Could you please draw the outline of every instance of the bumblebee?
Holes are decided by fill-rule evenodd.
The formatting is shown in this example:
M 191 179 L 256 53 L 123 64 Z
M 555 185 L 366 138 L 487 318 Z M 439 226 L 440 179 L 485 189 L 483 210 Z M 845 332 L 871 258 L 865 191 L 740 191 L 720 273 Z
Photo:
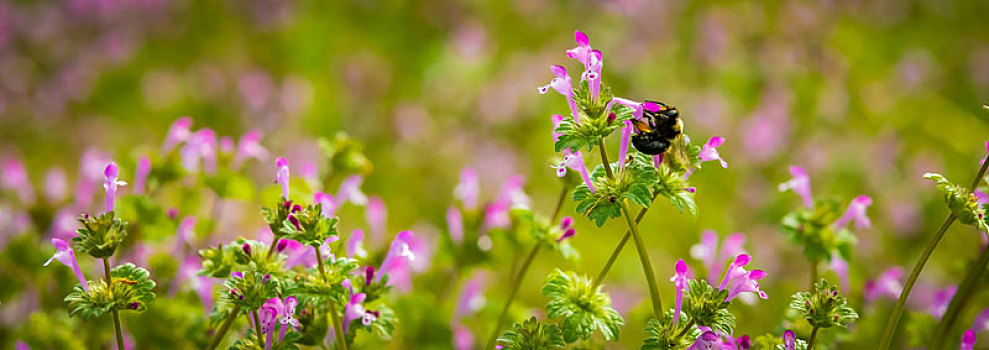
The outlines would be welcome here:
M 656 155 L 661 154 L 667 151 L 671 145 L 674 139 L 681 135 L 683 127 L 683 123 L 676 108 L 665 104 L 661 102 L 647 100 L 646 104 L 653 103 L 659 108 L 643 108 L 643 120 L 633 120 L 633 124 L 635 132 L 631 138 L 632 145 L 640 152 L 651 155 Z

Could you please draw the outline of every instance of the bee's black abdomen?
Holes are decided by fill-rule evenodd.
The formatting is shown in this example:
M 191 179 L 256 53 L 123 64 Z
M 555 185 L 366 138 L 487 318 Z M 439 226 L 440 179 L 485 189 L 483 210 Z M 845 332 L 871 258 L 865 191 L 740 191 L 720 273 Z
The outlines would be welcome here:
M 656 155 L 661 154 L 669 148 L 670 143 L 660 135 L 653 133 L 640 133 L 631 137 L 631 142 L 633 146 L 636 149 L 641 152 L 650 155 Z

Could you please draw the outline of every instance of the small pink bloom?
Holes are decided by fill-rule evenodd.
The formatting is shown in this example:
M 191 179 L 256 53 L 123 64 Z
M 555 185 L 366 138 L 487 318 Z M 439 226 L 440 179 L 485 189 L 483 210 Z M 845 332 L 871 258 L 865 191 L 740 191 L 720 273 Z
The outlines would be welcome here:
M 538 90 L 540 94 L 546 94 L 551 88 L 560 94 L 566 97 L 571 110 L 571 115 L 578 124 L 580 122 L 580 118 L 578 108 L 575 100 L 574 99 L 571 79 L 565 67 L 557 65 L 551 66 L 551 70 L 555 77 L 546 85 L 539 87 Z
M 833 254 L 829 265 L 830 269 L 835 272 L 838 277 L 841 284 L 842 290 L 847 294 L 849 290 L 850 283 L 849 278 L 848 263 L 839 256 L 837 254 Z
M 674 283 L 676 290 L 676 295 L 675 308 L 673 316 L 673 324 L 677 323 L 680 317 L 682 302 L 684 293 L 688 288 L 687 278 L 688 268 L 686 264 L 682 259 L 678 259 L 675 265 L 675 274 L 669 280 Z
M 355 229 L 347 241 L 347 254 L 348 258 L 360 257 L 362 258 L 367 256 L 367 251 L 363 248 L 363 244 L 364 232 L 359 229 Z
M 893 266 L 882 273 L 876 280 L 870 280 L 866 282 L 863 291 L 864 297 L 867 302 L 871 302 L 876 300 L 881 297 L 887 297 L 893 300 L 898 299 L 903 287 L 901 281 L 903 277 L 903 269 L 897 266 Z
M 384 235 L 386 230 L 387 218 L 387 211 L 384 201 L 379 197 L 373 196 L 368 198 L 367 205 L 365 209 L 365 219 L 369 227 L 372 240 L 372 242 L 380 242 Z
M 935 291 L 927 311 L 937 319 L 941 319 L 948 307 L 957 290 L 957 286 L 949 286 Z
M 143 157 L 139 159 L 135 173 L 134 188 L 134 194 L 143 194 L 146 189 L 146 181 L 151 169 L 151 165 L 149 157 Z
M 66 199 L 67 192 L 67 185 L 68 187 L 66 176 L 64 172 L 61 168 L 52 168 L 46 173 L 45 182 L 44 194 L 47 201 L 52 204 L 59 203 Z
M 474 273 L 472 277 L 465 283 L 461 291 L 454 314 L 453 319 L 458 320 L 481 310 L 486 302 L 484 295 L 485 287 L 487 283 L 487 274 L 482 271 Z
M 463 219 L 460 210 L 452 206 L 447 209 L 446 214 L 446 218 L 447 222 L 448 230 L 451 240 L 455 243 L 459 243 L 463 240 L 464 230 L 463 223 Z
M 53 260 L 57 260 L 64 265 L 72 268 L 73 272 L 86 292 L 89 293 L 88 283 L 78 265 L 73 249 L 63 240 L 54 237 L 51 241 L 53 245 L 56 249 L 56 253 L 47 261 L 42 266 L 48 266 Z
M 795 333 L 791 330 L 786 330 L 783 335 L 784 350 L 796 350 L 796 337 Z
M 352 321 L 363 318 L 367 311 L 362 304 L 366 298 L 365 293 L 359 293 L 351 296 L 350 300 L 346 306 L 343 324 L 342 324 L 345 333 Z
M 290 177 L 290 173 L 288 161 L 283 158 L 278 158 L 276 161 L 276 181 L 281 185 L 282 191 L 282 199 L 289 199 Z
M 336 203 L 336 207 L 340 208 L 344 203 L 348 202 L 360 206 L 367 204 L 367 198 L 360 188 L 363 182 L 363 177 L 360 175 L 351 175 L 342 182 L 340 186 L 336 198 L 335 196 Z
M 479 188 L 479 182 L 477 174 L 475 170 L 471 168 L 465 168 L 461 170 L 460 180 L 454 191 L 454 196 L 462 202 L 464 208 L 468 210 L 473 210 L 477 208 L 480 189 Z
M 375 278 L 376 281 L 380 280 L 382 276 L 397 270 L 408 269 L 410 265 L 416 258 L 411 248 L 413 233 L 412 231 L 401 231 L 392 242 L 379 270 L 379 272 Z M 390 278 L 389 283 L 393 282 Z
M 778 188 L 781 191 L 792 190 L 801 196 L 804 205 L 808 208 L 813 208 L 814 206 L 813 200 L 811 194 L 811 187 L 810 180 L 805 170 L 798 166 L 791 166 L 789 170 L 793 178 L 786 182 L 779 185 Z
M 973 350 L 976 342 L 976 334 L 972 329 L 968 329 L 962 336 L 959 350 Z
M 854 219 L 856 228 L 862 229 L 871 227 L 871 222 L 867 215 L 867 208 L 872 205 L 872 199 L 868 196 L 864 195 L 860 195 L 853 200 L 844 214 L 833 225 L 837 228 L 842 228 Z
M 106 167 L 104 171 L 105 180 L 104 183 L 104 187 L 106 194 L 105 205 L 107 213 L 114 210 L 115 196 L 118 186 L 122 186 L 127 184 L 126 182 L 118 180 L 118 167 L 114 162 L 110 162 Z
M 242 135 L 238 143 L 236 153 L 233 162 L 233 168 L 240 168 L 244 162 L 250 159 L 265 160 L 269 155 L 268 151 L 260 143 L 262 136 L 261 130 L 253 129 Z
M 723 168 L 727 168 L 728 165 L 726 161 L 722 159 L 720 155 L 717 150 L 717 147 L 719 147 L 724 143 L 725 139 L 722 137 L 712 137 L 708 142 L 704 144 L 701 151 L 699 155 L 702 162 L 717 160 L 719 161 Z
M 336 208 L 336 203 L 333 196 L 329 194 L 320 192 L 316 192 L 314 195 L 314 202 L 322 205 L 321 207 L 322 213 L 324 217 L 330 217 L 334 216 Z
M 8 158 L 2 161 L 2 168 L 0 168 L 0 189 L 5 189 L 13 191 L 18 194 L 21 203 L 28 205 L 33 204 L 35 198 L 34 193 L 29 176 L 22 162 L 15 158 Z
M 183 117 L 176 120 L 170 127 L 162 147 L 163 153 L 168 153 L 178 145 L 188 140 L 191 134 L 190 130 L 192 123 L 191 117 Z
M 621 142 L 619 150 L 619 159 L 618 157 L 619 170 L 623 167 L 628 156 L 628 149 L 631 135 L 633 130 L 633 126 L 631 121 L 625 121 L 622 130 Z

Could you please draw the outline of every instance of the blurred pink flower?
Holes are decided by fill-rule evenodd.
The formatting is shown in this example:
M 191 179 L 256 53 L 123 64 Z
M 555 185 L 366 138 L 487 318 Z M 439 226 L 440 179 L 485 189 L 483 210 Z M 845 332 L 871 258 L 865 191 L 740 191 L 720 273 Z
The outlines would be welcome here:
M 844 214 L 838 220 L 833 223 L 833 226 L 837 228 L 842 228 L 854 219 L 856 228 L 862 229 L 871 227 L 871 222 L 866 211 L 868 207 L 872 205 L 872 201 L 871 197 L 864 195 L 860 195 L 853 200 Z
M 65 241 L 54 237 L 51 241 L 56 250 L 53 256 L 49 260 L 45 262 L 43 266 L 48 266 L 53 260 L 57 260 L 64 265 L 70 267 L 81 285 L 86 292 L 89 292 L 88 283 L 78 265 L 74 251 Z
M 146 181 L 151 169 L 151 165 L 149 157 L 143 157 L 138 160 L 137 168 L 135 172 L 134 189 L 134 194 L 143 194 L 146 189 Z
M 44 191 L 44 195 L 49 204 L 56 204 L 61 202 L 66 199 L 68 188 L 67 179 L 63 169 L 56 167 L 54 167 L 49 169 L 45 176 Z
M 899 299 L 903 286 L 901 281 L 903 277 L 903 269 L 897 266 L 894 266 L 881 273 L 875 280 L 869 280 L 865 283 L 863 292 L 866 302 L 872 302 L 882 297 L 887 297 L 894 300 Z
M 849 272 L 848 263 L 836 254 L 832 254 L 831 259 L 829 264 L 829 268 L 838 276 L 842 289 L 846 294 L 849 293 L 850 287 Z
M 276 181 L 280 184 L 282 191 L 282 198 L 288 201 L 290 190 L 290 171 L 288 162 L 283 158 L 277 158 L 276 161 Z
M 462 288 L 453 317 L 454 322 L 458 322 L 462 318 L 466 317 L 481 310 L 486 301 L 484 293 L 488 278 L 487 274 L 483 271 L 479 270 L 472 274 L 471 278 L 466 282 Z
M 33 204 L 35 199 L 33 188 L 31 184 L 29 176 L 22 162 L 16 158 L 5 158 L 2 163 L 2 169 L 0 169 L 0 185 L 2 189 L 12 191 L 17 193 L 22 204 L 27 205 Z
M 253 129 L 241 136 L 238 143 L 236 153 L 232 165 L 233 168 L 238 169 L 242 166 L 244 162 L 252 158 L 261 161 L 266 160 L 269 155 L 268 151 L 260 143 L 262 136 L 261 130 Z
M 928 306 L 927 311 L 937 319 L 941 319 L 948 307 L 957 290 L 957 286 L 949 286 L 942 289 L 936 290 L 930 303 Z
M 959 350 L 973 350 L 976 343 L 976 333 L 971 329 L 969 329 L 962 335 Z
M 779 191 L 784 192 L 782 191 L 792 190 L 801 196 L 804 206 L 809 209 L 813 209 L 814 205 L 813 199 L 811 195 L 811 187 L 810 180 L 804 169 L 798 166 L 790 166 L 789 171 L 793 177 L 789 181 L 782 183 L 778 186 Z
M 372 240 L 372 242 L 379 242 L 383 238 L 387 228 L 387 210 L 384 202 L 379 196 L 369 196 L 365 210 L 365 219 L 368 225 Z
M 721 275 L 723 265 L 721 262 L 746 253 L 744 246 L 746 239 L 745 235 L 741 233 L 734 233 L 725 238 L 722 244 L 720 254 L 718 250 L 718 237 L 716 232 L 712 230 L 705 230 L 701 236 L 701 241 L 690 248 L 690 255 L 695 259 L 701 261 L 707 271 L 707 282 L 712 285 L 717 282 L 717 278 Z
M 460 176 L 460 180 L 454 190 L 454 196 L 459 199 L 466 210 L 473 210 L 477 208 L 480 189 L 479 182 L 476 171 L 471 168 L 465 168 L 461 170 Z
M 162 147 L 163 153 L 167 153 L 180 144 L 189 140 L 191 133 L 190 129 L 192 124 L 192 119 L 189 117 L 181 117 L 171 124 Z
M 463 240 L 464 230 L 463 223 L 463 219 L 460 210 L 453 206 L 447 208 L 446 217 L 448 232 L 452 241 L 455 243 L 459 243 Z
M 344 203 L 348 202 L 360 206 L 367 204 L 367 198 L 360 188 L 364 180 L 361 175 L 352 175 L 344 179 L 342 183 L 341 183 L 336 197 L 334 197 L 335 201 L 335 207 L 340 208 Z

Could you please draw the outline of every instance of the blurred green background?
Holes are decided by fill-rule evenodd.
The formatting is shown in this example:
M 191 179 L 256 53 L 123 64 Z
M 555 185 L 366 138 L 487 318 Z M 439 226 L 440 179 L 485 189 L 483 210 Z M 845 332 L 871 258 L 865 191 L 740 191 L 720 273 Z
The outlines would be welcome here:
M 641 224 L 667 302 L 673 298 L 672 284 L 664 282 L 677 258 L 687 258 L 703 229 L 747 233 L 755 265 L 769 272 L 763 284 L 771 299 L 732 307 L 740 321 L 736 334 L 776 332 L 790 294 L 807 286 L 807 268 L 798 248 L 789 247 L 777 229 L 783 215 L 800 204 L 795 194 L 779 194 L 775 185 L 788 179 L 787 165 L 801 165 L 810 173 L 814 195 L 847 201 L 862 193 L 874 198 L 872 229 L 855 231 L 859 241 L 851 266 L 852 298 L 863 317 L 846 348 L 871 348 L 882 331 L 892 300 L 863 305 L 862 284 L 890 266 L 910 266 L 946 210 L 933 185 L 920 175 L 935 170 L 962 184 L 971 180 L 989 138 L 989 114 L 981 110 L 989 90 L 989 1 L 771 1 L 759 2 L 619 0 L 605 1 L 265 1 L 75 0 L 71 1 L 0 1 L 0 156 L 23 159 L 38 193 L 46 170 L 59 165 L 74 179 L 82 152 L 95 147 L 132 168 L 135 159 L 159 147 L 169 125 L 180 116 L 191 116 L 195 129 L 206 127 L 235 138 L 250 129 L 261 129 L 269 152 L 300 162 L 320 162 L 316 139 L 331 138 L 341 130 L 363 143 L 374 168 L 364 181 L 365 192 L 383 197 L 388 209 L 389 236 L 407 227 L 437 238 L 445 232 L 444 215 L 462 167 L 474 167 L 481 174 L 482 198 L 492 199 L 501 181 L 514 174 L 525 175 L 534 210 L 549 214 L 560 188 L 554 173 L 550 115 L 567 113 L 566 103 L 558 94 L 538 95 L 535 88 L 549 81 L 551 63 L 577 67 L 563 52 L 574 46 L 573 30 L 582 30 L 604 54 L 604 80 L 616 95 L 632 99 L 658 99 L 679 107 L 688 133 L 699 139 L 723 135 L 728 141 L 719 150 L 730 167 L 709 166 L 692 177 L 700 213 L 696 220 L 660 204 Z M 544 305 L 538 283 L 554 266 L 595 275 L 625 228 L 620 220 L 599 228 L 578 217 L 578 235 L 572 242 L 583 255 L 575 265 L 548 253 L 537 258 L 513 310 L 515 321 Z M 631 249 L 625 250 L 605 284 L 617 303 L 625 304 L 626 324 L 618 349 L 638 347 L 649 309 L 640 268 Z M 937 288 L 957 282 L 981 242 L 978 232 L 956 225 L 936 253 L 920 281 Z M 449 348 L 449 330 L 413 305 L 398 309 L 402 323 L 392 348 Z M 20 295 L 16 283 L 2 291 L 0 346 L 9 347 L 28 326 L 28 310 L 13 308 Z M 506 296 L 511 254 L 492 260 L 485 315 L 494 315 Z M 53 319 L 62 319 L 60 296 L 70 288 L 68 283 L 41 290 L 40 309 Z M 250 163 L 248 172 L 259 187 L 273 187 L 273 162 Z M 43 227 L 32 229 L 39 251 L 18 253 L 40 266 L 50 253 Z M 65 271 L 13 277 L 14 264 L 6 261 L 3 275 L 17 280 L 71 278 Z M 238 218 L 259 227 L 255 209 L 263 202 L 251 196 Z M 433 277 L 415 281 L 417 293 L 437 293 Z M 961 322 L 966 325 L 989 298 L 982 292 Z M 490 325 L 482 322 L 475 335 L 486 340 Z M 227 233 L 253 237 L 256 229 Z M 8 219 L 3 235 L 16 235 Z M 169 347 L 149 342 L 140 348 Z M 564 212 L 574 216 L 572 202 Z

